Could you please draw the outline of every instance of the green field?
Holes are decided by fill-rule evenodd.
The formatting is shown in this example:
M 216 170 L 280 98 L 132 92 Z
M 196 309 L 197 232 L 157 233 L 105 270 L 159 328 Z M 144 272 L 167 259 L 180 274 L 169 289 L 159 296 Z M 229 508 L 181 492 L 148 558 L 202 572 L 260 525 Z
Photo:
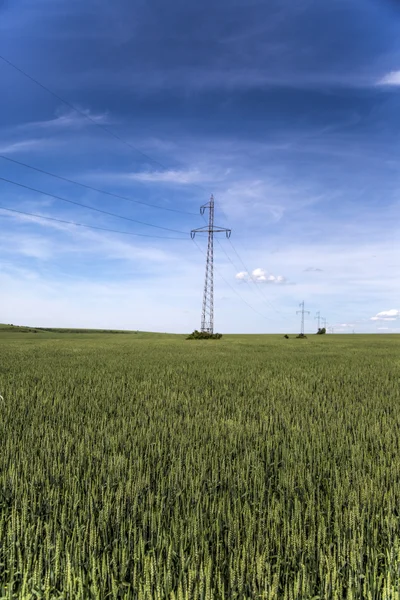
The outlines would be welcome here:
M 219 341 L 186 341 L 184 336 L 139 334 L 61 333 L 56 331 L 20 332 L 0 328 L 0 474 L 0 598 L 86 600 L 127 599 L 154 600 L 275 599 L 279 600 L 344 599 L 375 600 L 400 598 L 400 336 L 309 336 L 307 340 L 274 336 L 225 336 Z

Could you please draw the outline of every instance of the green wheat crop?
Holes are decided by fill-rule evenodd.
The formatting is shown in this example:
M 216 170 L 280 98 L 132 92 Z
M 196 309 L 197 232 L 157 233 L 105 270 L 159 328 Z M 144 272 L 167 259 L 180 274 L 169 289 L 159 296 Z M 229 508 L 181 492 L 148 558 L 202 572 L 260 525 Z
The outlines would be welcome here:
M 400 597 L 400 338 L 393 336 L 316 336 L 301 340 L 269 336 L 227 336 L 218 342 L 186 342 L 183 336 L 28 334 L 0 336 L 0 467 L 0 598 L 87 600 L 223 600 L 246 599 L 309 600 L 313 599 L 392 600 Z

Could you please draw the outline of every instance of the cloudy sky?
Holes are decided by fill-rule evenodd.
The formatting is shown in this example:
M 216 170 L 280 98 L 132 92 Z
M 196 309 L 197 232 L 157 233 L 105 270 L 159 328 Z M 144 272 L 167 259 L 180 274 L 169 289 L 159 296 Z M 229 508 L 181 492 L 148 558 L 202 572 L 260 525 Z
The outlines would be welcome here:
M 189 0 L 0 0 L 0 56 L 0 141 L 0 322 L 44 326 L 101 327 L 184 332 L 199 328 L 204 274 L 205 237 L 190 238 L 190 230 L 204 225 L 198 209 L 214 193 L 217 225 L 233 229 L 230 241 L 221 235 L 215 245 L 215 329 L 222 332 L 290 332 L 299 330 L 298 304 L 304 300 L 307 311 L 306 332 L 315 330 L 317 310 L 337 332 L 400 332 L 399 222 L 400 78 L 400 3 L 396 0 L 297 0 L 224 0 L 196 2 Z

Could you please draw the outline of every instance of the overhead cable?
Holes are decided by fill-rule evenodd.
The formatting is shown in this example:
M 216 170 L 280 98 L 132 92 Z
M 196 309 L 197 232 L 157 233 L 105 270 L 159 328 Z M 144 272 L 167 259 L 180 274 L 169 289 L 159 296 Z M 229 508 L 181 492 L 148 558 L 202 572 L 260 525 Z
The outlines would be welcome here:
M 58 93 L 55 92 L 9 60 L 0 54 L 1 60 L 24 76 L 58 100 L 85 118 L 98 128 L 110 135 L 115 139 L 119 141 L 154 164 L 160 167 L 164 170 L 168 169 L 168 167 L 159 161 L 155 159 L 118 135 L 111 129 L 102 124 L 97 121 L 84 111 L 78 108 L 70 102 L 61 97 Z M 192 185 L 204 191 L 207 191 L 201 185 L 193 183 Z
M 250 273 L 247 268 L 234 246 L 229 236 L 228 239 L 236 255 L 245 269 L 246 272 L 249 273 L 251 280 L 255 285 L 255 287 L 262 297 L 264 302 L 273 310 L 277 313 L 281 314 L 280 311 L 275 308 L 264 295 L 261 290 L 258 286 L 256 280 L 251 277 Z M 220 241 L 217 239 L 215 239 L 227 258 L 236 271 L 237 267 L 233 262 Z M 254 287 L 251 286 L 249 279 L 244 279 L 243 281 L 250 286 L 253 291 Z
M 186 232 L 149 223 L 148 223 L 107 211 L 88 205 L 53 194 L 8 179 L 6 178 L 0 177 L 0 181 L 3 181 L 22 188 L 30 190 L 55 199 L 75 205 L 97 212 L 110 216 L 143 225 L 176 233 L 187 235 Z
M 153 204 L 124 196 L 92 186 L 50 172 L 17 160 L 4 155 L 0 155 L 0 158 L 10 162 L 38 172 L 81 187 L 87 189 L 116 198 L 162 210 L 193 216 L 198 214 Z
M 266 320 L 269 321 L 269 320 L 266 316 L 261 313 L 245 300 L 237 291 L 224 277 L 217 267 L 214 264 L 214 268 L 219 276 L 230 289 L 239 297 L 241 301 L 245 304 L 254 312 Z M 196 246 L 201 253 L 205 256 L 205 254 L 201 248 L 197 243 L 195 239 L 193 239 L 193 241 Z
M 65 224 L 97 230 L 119 234 L 144 237 L 149 238 L 153 238 L 168 240 L 187 240 L 190 238 L 157 236 L 147 234 L 137 233 L 118 230 L 96 226 L 84 224 L 48 216 L 40 215 L 6 207 L 0 205 L 0 209 L 8 212 L 15 213 L 27 216 Z
M 261 289 L 257 284 L 257 280 L 252 277 L 250 272 L 239 254 L 230 239 L 229 241 L 231 246 L 236 255 L 244 268 L 246 272 L 254 283 L 256 288 L 263 299 L 269 306 L 273 310 L 279 314 L 283 314 L 278 309 L 274 307 L 272 303 L 267 299 L 265 295 L 261 290 Z M 245 281 L 249 283 L 246 279 Z

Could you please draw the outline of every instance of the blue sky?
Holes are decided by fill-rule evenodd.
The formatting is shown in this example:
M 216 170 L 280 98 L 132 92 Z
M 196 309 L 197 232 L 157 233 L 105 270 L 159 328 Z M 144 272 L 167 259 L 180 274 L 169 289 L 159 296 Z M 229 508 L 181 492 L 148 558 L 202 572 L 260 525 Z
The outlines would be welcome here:
M 182 332 L 199 328 L 204 272 L 205 239 L 198 238 L 200 249 L 190 240 L 189 231 L 204 224 L 197 210 L 214 193 L 218 225 L 232 228 L 232 245 L 223 236 L 215 246 L 215 329 L 224 332 L 287 332 L 299 330 L 298 304 L 303 300 L 311 314 L 306 320 L 306 331 L 314 331 L 317 310 L 337 332 L 400 332 L 399 224 L 400 76 L 400 3 L 395 0 L 274 1 L 222 0 L 215 2 L 120 0 L 0 0 L 0 54 L 90 117 L 91 122 L 0 60 L 0 155 L 139 202 L 118 199 L 52 177 L 0 158 L 0 177 L 98 209 L 157 226 L 153 227 L 99 213 L 0 180 L 0 206 L 97 227 L 160 237 L 137 237 L 38 219 L 0 209 L 1 322 L 47 326 L 103 327 Z M 128 146 L 95 125 L 94 121 L 127 142 Z

